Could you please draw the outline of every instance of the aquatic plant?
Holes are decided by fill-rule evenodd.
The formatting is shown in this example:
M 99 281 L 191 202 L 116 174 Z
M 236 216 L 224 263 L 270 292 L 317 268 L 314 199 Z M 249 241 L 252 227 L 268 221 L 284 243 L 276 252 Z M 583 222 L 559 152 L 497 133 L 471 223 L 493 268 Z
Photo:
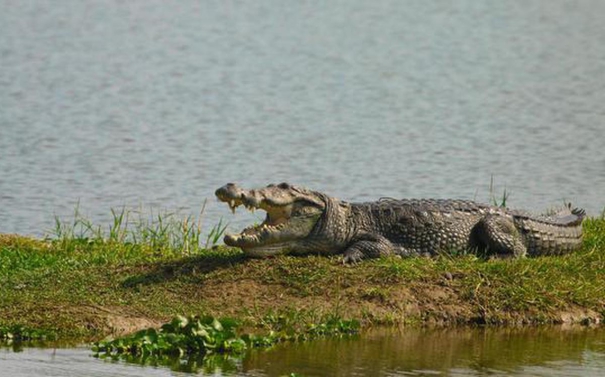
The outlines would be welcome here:
M 291 309 L 286 311 L 272 312 L 264 316 L 258 324 L 258 326 L 268 331 L 268 334 L 262 335 L 247 334 L 243 336 L 247 343 L 257 346 L 271 345 L 275 343 L 287 341 L 304 341 L 323 336 L 336 336 L 349 335 L 357 333 L 361 326 L 359 321 L 354 319 L 345 319 L 334 313 L 324 316 L 319 315 L 313 311 Z
M 239 323 L 232 319 L 219 319 L 209 316 L 177 316 L 157 330 L 152 328 L 139 331 L 131 335 L 116 339 L 95 342 L 92 349 L 96 356 L 103 357 L 188 357 L 192 355 L 221 354 L 240 354 L 248 348 L 261 347 L 267 347 L 280 342 L 306 340 L 322 336 L 333 336 L 358 333 L 360 325 L 358 321 L 332 317 L 321 323 L 309 323 L 305 324 L 291 323 L 292 316 L 279 315 L 268 319 L 272 328 L 267 334 L 258 335 L 254 334 L 246 334 L 239 336 L 237 331 Z
M 13 325 L 11 326 L 0 326 L 0 340 L 5 341 L 28 341 L 51 340 L 56 340 L 56 332 L 48 330 L 40 329 L 29 328 L 22 325 Z
M 246 343 L 235 333 L 237 322 L 229 319 L 218 319 L 207 316 L 176 316 L 170 322 L 165 324 L 158 330 L 151 328 L 139 331 L 131 335 L 113 340 L 96 342 L 93 347 L 93 352 L 98 354 L 113 355 L 127 354 L 133 356 L 182 356 L 194 354 L 219 353 L 239 353 L 246 349 Z

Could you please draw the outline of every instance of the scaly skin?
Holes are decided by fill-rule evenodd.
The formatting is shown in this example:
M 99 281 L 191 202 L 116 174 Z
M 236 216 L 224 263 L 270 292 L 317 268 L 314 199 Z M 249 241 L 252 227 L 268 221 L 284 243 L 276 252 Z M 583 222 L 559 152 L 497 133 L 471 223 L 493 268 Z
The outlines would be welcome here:
M 226 234 L 224 241 L 227 245 L 239 247 L 248 255 L 259 257 L 281 254 L 306 254 L 310 253 L 329 254 L 343 253 L 345 263 L 357 262 L 363 259 L 395 254 L 403 256 L 426 255 L 472 251 L 484 255 L 507 257 L 516 257 L 563 254 L 574 251 L 581 246 L 582 238 L 581 224 L 585 214 L 583 210 L 566 208 L 553 216 L 532 216 L 522 212 L 463 200 L 407 199 L 398 200 L 389 198 L 367 203 L 349 203 L 318 192 L 284 183 L 246 191 L 231 183 L 216 190 L 218 200 L 228 203 L 232 210 L 241 205 L 253 210 L 258 208 L 267 211 L 267 217 L 261 225 L 247 228 L 239 234 Z

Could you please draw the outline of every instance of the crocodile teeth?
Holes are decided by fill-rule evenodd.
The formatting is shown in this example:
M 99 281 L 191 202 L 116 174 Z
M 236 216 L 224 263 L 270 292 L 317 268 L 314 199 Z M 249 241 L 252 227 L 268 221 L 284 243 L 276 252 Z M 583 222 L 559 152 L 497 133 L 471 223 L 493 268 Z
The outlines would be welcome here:
M 228 204 L 233 214 L 235 214 L 235 210 L 237 206 L 235 202 L 235 200 L 231 199 L 233 200 L 230 200 Z

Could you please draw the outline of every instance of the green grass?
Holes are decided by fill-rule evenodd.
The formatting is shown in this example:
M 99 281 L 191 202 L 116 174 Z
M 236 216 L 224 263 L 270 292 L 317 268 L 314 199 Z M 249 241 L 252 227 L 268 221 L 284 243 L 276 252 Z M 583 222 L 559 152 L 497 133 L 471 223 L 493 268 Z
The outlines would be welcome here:
M 224 229 L 224 223 L 215 226 L 211 237 L 203 237 L 200 218 L 179 219 L 176 215 L 158 214 L 147 217 L 123 209 L 112 212 L 114 221 L 106 230 L 95 226 L 76 213 L 72 222 L 58 223 L 54 233 L 45 239 L 34 239 L 12 235 L 0 235 L 0 335 L 16 328 L 55 334 L 62 339 L 98 340 L 108 335 L 122 334 L 160 325 L 176 315 L 206 314 L 211 316 L 236 318 L 245 328 L 261 332 L 274 330 L 280 322 L 299 323 L 298 333 L 304 333 L 307 325 L 325 323 L 331 319 L 356 318 L 365 326 L 376 324 L 485 324 L 556 323 L 564 321 L 591 322 L 605 317 L 605 219 L 590 218 L 584 222 L 585 241 L 582 250 L 571 255 L 510 260 L 486 261 L 471 255 L 400 259 L 395 257 L 366 261 L 354 266 L 343 266 L 339 256 L 278 257 L 267 259 L 247 259 L 239 250 L 215 245 Z
M 493 174 L 490 179 L 490 183 L 488 191 L 489 193 L 489 203 L 495 206 L 505 208 L 508 200 L 510 196 L 510 191 L 507 191 L 506 186 L 503 190 L 503 193 L 501 197 L 497 197 L 495 193 L 495 182 Z
M 67 249 L 75 247 L 82 243 L 108 243 L 116 245 L 137 245 L 165 251 L 175 252 L 183 254 L 197 253 L 215 246 L 220 240 L 225 231 L 228 224 L 224 223 L 222 219 L 207 234 L 204 243 L 202 237 L 202 220 L 206 205 L 205 200 L 197 217 L 189 216 L 182 218 L 176 213 L 168 212 L 157 212 L 152 209 L 148 211 L 140 210 L 136 211 L 123 207 L 119 210 L 111 209 L 111 216 L 112 220 L 106 229 L 94 224 L 80 213 L 79 204 L 75 208 L 73 218 L 67 222 L 55 216 L 55 227 L 51 231 L 47 239 L 57 241 L 57 246 Z

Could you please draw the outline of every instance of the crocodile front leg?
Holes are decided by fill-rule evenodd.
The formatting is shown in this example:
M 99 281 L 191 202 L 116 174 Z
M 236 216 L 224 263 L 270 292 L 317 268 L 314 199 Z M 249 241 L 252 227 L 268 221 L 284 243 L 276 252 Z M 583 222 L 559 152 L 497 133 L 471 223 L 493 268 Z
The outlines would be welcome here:
M 371 234 L 365 234 L 355 238 L 344 252 L 343 264 L 351 263 L 355 263 L 359 262 L 363 259 L 370 258 L 377 258 L 393 254 L 396 248 L 389 240 L 382 236 Z

